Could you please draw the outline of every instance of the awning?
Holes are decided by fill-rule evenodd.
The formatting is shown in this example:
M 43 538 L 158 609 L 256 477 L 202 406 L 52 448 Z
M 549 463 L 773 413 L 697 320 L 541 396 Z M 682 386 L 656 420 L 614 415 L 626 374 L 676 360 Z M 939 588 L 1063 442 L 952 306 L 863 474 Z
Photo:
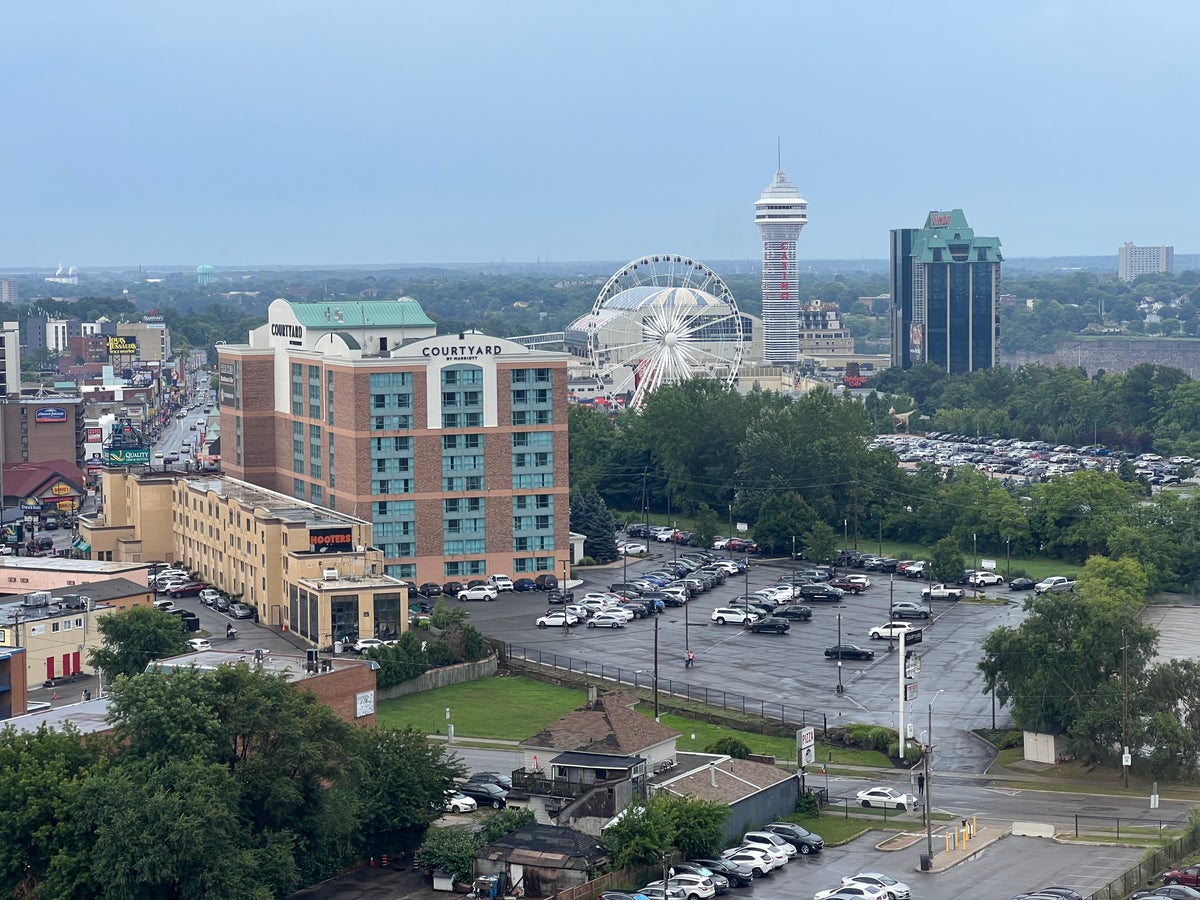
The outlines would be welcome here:
M 92 548 L 89 542 L 80 537 L 76 537 L 72 542 L 71 546 L 74 549 L 84 553 L 90 552 Z

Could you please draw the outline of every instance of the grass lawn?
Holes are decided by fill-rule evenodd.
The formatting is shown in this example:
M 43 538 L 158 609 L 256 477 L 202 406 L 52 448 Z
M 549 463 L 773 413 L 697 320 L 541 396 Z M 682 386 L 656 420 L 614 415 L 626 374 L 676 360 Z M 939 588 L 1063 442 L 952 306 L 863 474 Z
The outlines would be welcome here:
M 684 717 L 667 714 L 660 717 L 662 723 L 680 732 L 677 749 L 687 752 L 702 752 L 705 747 L 722 738 L 734 737 L 746 743 L 753 753 L 774 756 L 781 762 L 796 762 L 796 743 L 794 738 L 775 737 L 747 732 Z M 891 764 L 884 755 L 879 752 L 827 747 L 818 742 L 815 748 L 816 760 L 828 761 L 832 752 L 832 764 L 858 765 L 891 768 Z M 637 710 L 648 716 L 652 716 L 653 710 L 642 704 Z
M 869 830 L 879 828 L 879 824 L 859 819 L 828 815 L 823 815 L 816 818 L 790 816 L 785 819 L 821 836 L 827 846 L 841 845 Z
M 443 734 L 446 728 L 445 708 L 450 707 L 456 736 L 468 739 L 472 737 L 519 741 L 529 737 L 586 701 L 586 691 L 569 689 L 517 677 L 492 677 L 385 701 L 379 704 L 377 713 L 379 725 L 400 728 L 411 726 L 424 734 Z

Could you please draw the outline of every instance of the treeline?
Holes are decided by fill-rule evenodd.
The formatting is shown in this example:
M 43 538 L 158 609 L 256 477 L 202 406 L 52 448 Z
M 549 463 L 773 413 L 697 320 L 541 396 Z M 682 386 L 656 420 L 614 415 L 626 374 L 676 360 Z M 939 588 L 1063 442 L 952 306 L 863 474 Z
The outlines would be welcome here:
M 193 670 L 119 678 L 111 689 L 111 733 L 83 736 L 73 730 L 0 731 L 0 794 L 7 814 L 0 818 L 0 892 L 7 896 L 148 898 L 281 897 L 339 872 L 358 858 L 415 847 L 463 770 L 417 731 L 354 728 L 300 686 L 243 666 L 223 666 L 209 673 Z
M 699 532 L 730 534 L 736 521 L 749 523 L 751 536 L 771 552 L 790 552 L 791 538 L 826 546 L 831 529 L 843 544 L 886 539 L 930 547 L 949 534 L 967 551 L 994 556 L 1045 556 L 1080 565 L 1093 555 L 1134 558 L 1146 569 L 1153 589 L 1190 585 L 1200 561 L 1200 501 L 1162 492 L 1147 500 L 1147 488 L 1127 466 L 1122 474 L 1083 471 L 1044 483 L 1008 486 L 974 470 L 955 470 L 946 476 L 930 465 L 907 473 L 889 448 L 870 449 L 869 440 L 888 419 L 884 397 L 864 403 L 820 389 L 795 400 L 756 390 L 744 396 L 715 382 L 699 379 L 655 391 L 641 413 L 624 413 L 613 419 L 601 411 L 576 405 L 569 409 L 572 490 L 595 489 L 611 509 L 668 523 L 681 515 L 696 518 Z
M 994 368 L 952 377 L 936 366 L 925 365 L 906 370 L 888 369 L 870 383 L 889 405 L 903 412 L 917 407 L 923 420 L 913 416 L 914 430 L 933 430 L 970 435 L 1006 437 L 1078 446 L 1098 444 L 1135 453 L 1154 451 L 1164 455 L 1200 456 L 1200 384 L 1178 368 L 1143 363 L 1122 374 L 1099 372 L 1091 377 L 1078 368 L 1029 365 L 1014 369 Z M 890 420 L 880 416 L 874 405 L 875 419 L 890 428 Z

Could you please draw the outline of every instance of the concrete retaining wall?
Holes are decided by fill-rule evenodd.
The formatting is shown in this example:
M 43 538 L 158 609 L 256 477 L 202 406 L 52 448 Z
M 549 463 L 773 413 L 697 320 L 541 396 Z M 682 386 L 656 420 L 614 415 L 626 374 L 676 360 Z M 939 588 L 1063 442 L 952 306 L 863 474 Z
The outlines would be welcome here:
M 484 660 L 459 664 L 429 670 L 418 677 L 378 691 L 378 699 L 382 701 L 447 686 L 494 676 L 498 668 L 498 658 L 494 655 Z

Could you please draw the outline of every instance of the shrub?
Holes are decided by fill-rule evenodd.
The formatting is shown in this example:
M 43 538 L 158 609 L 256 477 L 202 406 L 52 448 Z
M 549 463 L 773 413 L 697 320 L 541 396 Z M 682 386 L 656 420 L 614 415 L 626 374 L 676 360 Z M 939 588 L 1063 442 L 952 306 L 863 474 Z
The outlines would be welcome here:
M 705 747 L 703 753 L 725 754 L 738 759 L 747 759 L 751 752 L 750 748 L 746 743 L 735 737 L 725 737 L 717 740 Z
M 817 796 L 815 794 L 806 792 L 799 795 L 796 802 L 795 809 L 796 814 L 809 818 L 818 818 L 820 815 L 820 808 Z

